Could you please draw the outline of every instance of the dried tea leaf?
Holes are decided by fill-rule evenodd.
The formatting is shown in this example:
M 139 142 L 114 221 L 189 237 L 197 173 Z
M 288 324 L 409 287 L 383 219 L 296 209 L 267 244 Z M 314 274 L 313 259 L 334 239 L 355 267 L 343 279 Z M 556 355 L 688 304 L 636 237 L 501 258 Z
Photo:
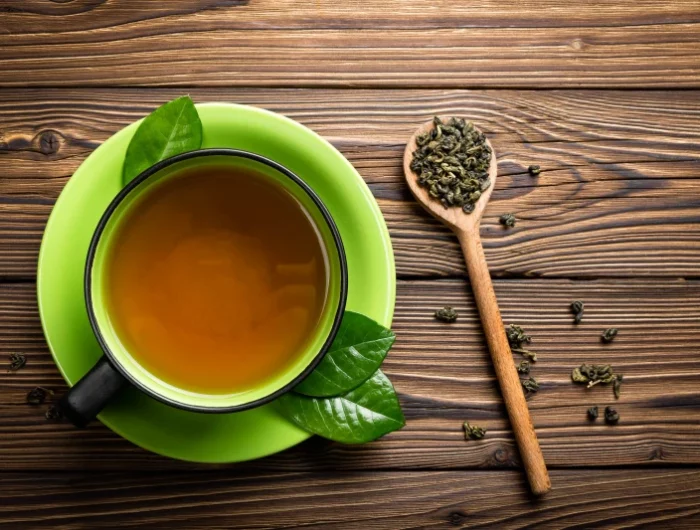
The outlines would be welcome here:
M 445 122 L 436 116 L 430 131 L 420 135 L 416 139 L 417 148 L 414 152 L 410 168 L 417 177 L 418 184 L 427 190 L 430 196 L 441 203 L 445 208 L 458 207 L 468 214 L 474 210 L 474 205 L 481 195 L 491 184 L 488 177 L 492 153 L 483 134 L 471 124 L 460 118 L 451 118 Z
M 531 337 L 526 333 L 522 327 L 511 323 L 509 326 L 505 328 L 506 335 L 510 346 L 513 353 L 518 353 L 527 357 L 532 362 L 537 361 L 537 353 L 522 347 L 523 344 L 531 342 Z
M 573 382 L 586 384 L 588 389 L 598 384 L 613 384 L 613 391 L 616 398 L 619 398 L 622 374 L 615 374 L 611 365 L 595 365 L 583 364 L 579 367 L 573 369 L 571 378 Z
M 437 320 L 447 323 L 453 323 L 457 320 L 458 316 L 458 312 L 451 307 L 447 306 L 437 311 L 433 314 Z
M 621 389 L 621 385 L 623 377 L 621 374 L 618 374 L 613 382 L 613 390 L 615 398 L 618 399 L 620 398 Z
M 44 403 L 48 397 L 52 397 L 54 393 L 52 390 L 41 387 L 36 387 L 27 393 L 26 400 L 28 404 L 33 405 L 40 405 Z
M 21 353 L 11 353 L 9 357 L 10 361 L 10 365 L 8 371 L 18 371 L 26 365 L 26 356 Z
M 47 410 L 44 417 L 48 420 L 59 420 L 63 418 L 63 413 L 59 406 L 55 405 L 51 405 Z
M 529 374 L 531 366 L 530 367 L 530 362 L 526 360 L 522 360 L 516 368 L 518 372 L 518 373 L 525 374 Z
M 571 376 L 573 381 L 579 383 L 587 383 L 589 382 L 589 378 L 581 372 L 581 368 L 575 368 L 572 372 L 572 376 Z
M 587 411 L 588 418 L 589 420 L 594 421 L 598 418 L 599 411 L 597 406 L 591 406 Z
M 521 383 L 526 393 L 534 393 L 538 391 L 540 387 L 536 379 L 532 377 L 527 378 L 529 379 L 521 379 Z
M 611 424 L 616 424 L 619 420 L 619 415 L 615 409 L 609 406 L 608 405 L 605 409 L 605 413 L 604 414 L 606 423 Z
M 571 311 L 574 315 L 574 323 L 579 324 L 582 320 L 584 309 L 584 305 L 582 301 L 573 301 L 570 306 Z
M 618 329 L 614 328 L 608 328 L 603 332 L 601 336 L 601 340 L 606 343 L 608 343 L 612 342 L 617 335 L 618 333 Z
M 532 362 L 536 362 L 537 360 L 537 356 L 536 352 L 527 349 L 521 348 L 511 348 L 512 353 L 518 353 L 527 357 Z
M 474 426 L 470 425 L 469 422 L 465 422 L 463 426 L 465 433 L 465 439 L 480 439 L 484 437 L 486 433 L 485 429 L 479 426 L 474 425 Z
M 603 375 L 595 379 L 593 379 L 588 382 L 587 388 L 590 388 L 600 383 L 607 384 L 614 382 L 616 380 L 616 376 L 613 374 L 606 374 L 608 375 Z
M 531 337 L 525 333 L 522 327 L 514 324 L 510 324 L 506 329 L 506 333 L 508 341 L 511 347 L 521 347 L 523 343 L 531 343 Z
M 514 227 L 516 223 L 516 219 L 514 215 L 509 213 L 501 216 L 500 215 L 499 222 L 504 226 L 510 228 Z

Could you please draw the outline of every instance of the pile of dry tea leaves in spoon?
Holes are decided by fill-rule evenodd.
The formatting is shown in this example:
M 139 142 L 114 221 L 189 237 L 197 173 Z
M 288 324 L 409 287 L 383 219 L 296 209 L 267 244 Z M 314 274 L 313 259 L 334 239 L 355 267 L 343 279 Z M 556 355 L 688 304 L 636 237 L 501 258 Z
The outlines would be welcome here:
M 444 207 L 461 207 L 465 213 L 471 213 L 482 192 L 489 188 L 491 183 L 488 177 L 492 151 L 486 141 L 485 135 L 476 129 L 473 125 L 460 118 L 451 118 L 445 123 L 438 116 L 433 119 L 434 127 L 429 131 L 416 137 L 417 148 L 414 152 L 410 168 L 418 177 L 417 181 L 420 186 L 427 189 L 430 196 L 442 203 Z

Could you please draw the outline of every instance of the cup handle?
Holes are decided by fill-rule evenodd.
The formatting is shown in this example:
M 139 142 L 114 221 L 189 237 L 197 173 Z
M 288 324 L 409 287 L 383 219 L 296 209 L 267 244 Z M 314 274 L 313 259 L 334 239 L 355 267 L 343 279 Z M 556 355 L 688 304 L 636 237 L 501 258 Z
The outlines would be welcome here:
M 65 394 L 59 403 L 63 415 L 78 427 L 84 427 L 97 416 L 100 411 L 105 407 L 109 400 L 117 394 L 127 383 L 125 377 L 112 366 L 104 355 L 94 367 Z

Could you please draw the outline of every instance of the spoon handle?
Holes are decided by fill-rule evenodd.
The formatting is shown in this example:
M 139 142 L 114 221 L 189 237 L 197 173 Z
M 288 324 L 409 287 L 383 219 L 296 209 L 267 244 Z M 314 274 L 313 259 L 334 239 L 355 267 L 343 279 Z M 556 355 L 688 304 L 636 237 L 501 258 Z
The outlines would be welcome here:
M 502 394 L 531 489 L 535 495 L 542 495 L 551 489 L 551 482 L 532 422 L 522 386 L 519 379 L 504 328 L 480 238 L 477 224 L 475 228 L 470 230 L 458 231 L 457 235 L 464 255 L 472 288 L 491 356 Z

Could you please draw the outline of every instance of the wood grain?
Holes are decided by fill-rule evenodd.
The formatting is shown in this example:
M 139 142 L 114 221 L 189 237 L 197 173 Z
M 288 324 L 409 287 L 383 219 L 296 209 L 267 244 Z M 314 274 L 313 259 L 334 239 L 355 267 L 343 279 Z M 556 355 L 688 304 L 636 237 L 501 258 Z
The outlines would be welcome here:
M 477 3 L 457 3 L 446 0 L 415 0 L 409 3 L 402 0 L 364 0 L 359 4 L 345 4 L 327 0 L 300 3 L 294 0 L 196 0 L 170 0 L 166 3 L 138 2 L 123 0 L 87 0 L 68 2 L 45 2 L 41 0 L 5 0 L 1 8 L 6 33 L 10 35 L 33 33 L 55 33 L 108 29 L 118 25 L 156 25 L 214 27 L 219 29 L 294 30 L 323 29 L 411 29 L 529 27 L 617 27 L 700 22 L 700 12 L 694 0 L 676 0 L 672 2 L 661 2 L 650 0 L 619 0 L 613 3 L 602 0 L 587 0 L 578 4 L 576 9 L 560 0 L 483 0 Z
M 2 5 L 0 86 L 189 86 L 484 87 L 700 87 L 700 51 L 696 36 L 700 28 L 700 7 L 691 0 L 676 2 L 585 2 L 574 8 L 562 0 L 464 3 L 463 7 L 447 0 L 410 2 L 372 0 L 361 6 L 326 0 L 301 4 L 292 1 L 260 0 L 245 3 L 229 0 L 173 1 L 154 8 L 151 2 L 103 1 L 59 2 L 9 0 Z
M 379 202 L 390 229 L 399 273 L 401 277 L 452 276 L 466 274 L 457 239 L 416 205 L 402 180 L 401 157 L 405 142 L 417 125 L 435 114 L 469 116 L 488 133 L 499 155 L 499 180 L 486 212 L 481 234 L 492 275 L 499 277 L 526 276 L 589 278 L 643 276 L 697 277 L 700 266 L 700 186 L 700 91 L 589 91 L 287 90 L 205 89 L 190 91 L 196 101 L 229 101 L 263 106 L 297 119 L 333 142 L 363 175 Z M 0 278 L 33 278 L 41 235 L 53 203 L 74 170 L 90 152 L 113 133 L 182 91 L 149 89 L 57 90 L 32 89 L 0 91 L 0 159 L 4 165 L 0 180 Z M 519 219 L 515 228 L 505 232 L 497 217 L 511 211 Z M 525 170 L 532 162 L 542 165 L 542 174 L 535 180 Z
M 679 469 L 646 471 L 609 469 L 596 471 L 572 470 L 553 472 L 556 487 L 548 497 L 537 502 L 528 498 L 524 483 L 514 472 L 398 472 L 310 474 L 205 472 L 156 474 L 92 473 L 13 473 L 0 475 L 0 494 L 4 498 L 0 510 L 2 528 L 48 527 L 65 529 L 130 527 L 167 528 L 300 528 L 385 529 L 473 527 L 506 529 L 529 528 L 697 528 L 700 523 L 700 471 Z
M 435 527 L 552 528 L 700 527 L 700 402 L 697 345 L 700 341 L 700 89 L 700 4 L 695 0 L 584 0 L 575 4 L 561 0 L 365 0 L 358 2 L 275 0 L 72 0 L 4 0 L 0 6 L 0 363 L 16 350 L 27 354 L 28 365 L 18 373 L 0 372 L 0 528 L 94 528 L 124 526 L 183 528 L 431 528 Z M 290 116 L 327 137 L 360 171 L 377 199 L 390 229 L 400 278 L 395 323 L 398 339 L 384 367 L 396 385 L 409 424 L 372 445 L 345 446 L 314 438 L 286 452 L 244 465 L 206 467 L 162 458 L 135 447 L 97 423 L 84 431 L 43 418 L 43 409 L 25 404 L 25 391 L 39 384 L 63 393 L 66 387 L 47 349 L 40 326 L 33 283 L 40 240 L 50 209 L 70 176 L 89 153 L 120 128 L 186 91 L 197 101 L 229 101 L 262 106 Z M 402 181 L 401 153 L 412 130 L 434 114 L 468 116 L 485 130 L 499 154 L 499 180 L 485 216 L 481 234 L 504 320 L 524 325 L 540 358 L 532 371 L 542 388 L 528 403 L 555 489 L 538 503 L 527 496 L 519 458 L 501 400 L 456 238 L 416 206 Z M 625 376 L 621 399 L 615 402 L 610 388 L 585 389 L 569 382 L 570 370 L 583 362 L 609 362 Z M 584 417 L 587 406 L 614 404 L 622 415 L 619 425 L 590 424 Z M 456 325 L 436 323 L 431 311 L 449 303 L 461 313 Z M 489 429 L 485 440 L 466 442 L 460 425 L 467 419 Z M 583 323 L 574 327 L 567 305 L 575 298 L 587 303 Z M 621 331 L 614 343 L 603 346 L 597 337 L 609 325 Z M 516 214 L 517 226 L 505 232 L 496 219 L 508 211 Z M 525 171 L 534 162 L 544 169 L 535 181 Z
M 542 389 L 528 400 L 536 430 L 549 468 L 681 464 L 700 464 L 700 372 L 697 366 L 697 345 L 700 341 L 700 283 L 693 281 L 632 281 L 496 280 L 495 287 L 505 323 L 520 323 L 533 337 L 532 347 L 540 356 L 532 371 Z M 483 338 L 483 334 L 468 284 L 460 280 L 400 281 L 394 325 L 398 340 L 383 366 L 397 388 L 408 422 L 404 429 L 377 442 L 362 446 L 344 446 L 315 438 L 297 448 L 235 469 L 306 470 L 334 470 L 512 468 L 520 463 Z M 47 350 L 39 322 L 33 286 L 28 284 L 0 284 L 0 360 L 16 350 L 27 353 L 27 366 L 16 374 L 0 369 L 0 470 L 182 470 L 202 467 L 157 457 L 132 445 L 98 424 L 82 431 L 65 424 L 46 422 L 42 408 L 29 407 L 24 401 L 27 390 L 39 384 L 62 393 L 66 387 Z M 625 376 L 621 399 L 615 402 L 610 386 L 587 390 L 570 382 L 571 369 L 583 363 L 610 363 Z M 590 424 L 585 417 L 587 407 L 615 404 L 621 416 L 620 425 Z M 444 305 L 452 305 L 461 313 L 458 322 L 450 326 L 435 321 L 431 312 Z M 461 424 L 467 419 L 488 429 L 486 439 L 466 442 Z M 575 327 L 567 305 L 576 298 L 587 304 L 583 322 Z M 601 345 L 599 335 L 608 326 L 617 326 L 621 332 L 611 345 Z

